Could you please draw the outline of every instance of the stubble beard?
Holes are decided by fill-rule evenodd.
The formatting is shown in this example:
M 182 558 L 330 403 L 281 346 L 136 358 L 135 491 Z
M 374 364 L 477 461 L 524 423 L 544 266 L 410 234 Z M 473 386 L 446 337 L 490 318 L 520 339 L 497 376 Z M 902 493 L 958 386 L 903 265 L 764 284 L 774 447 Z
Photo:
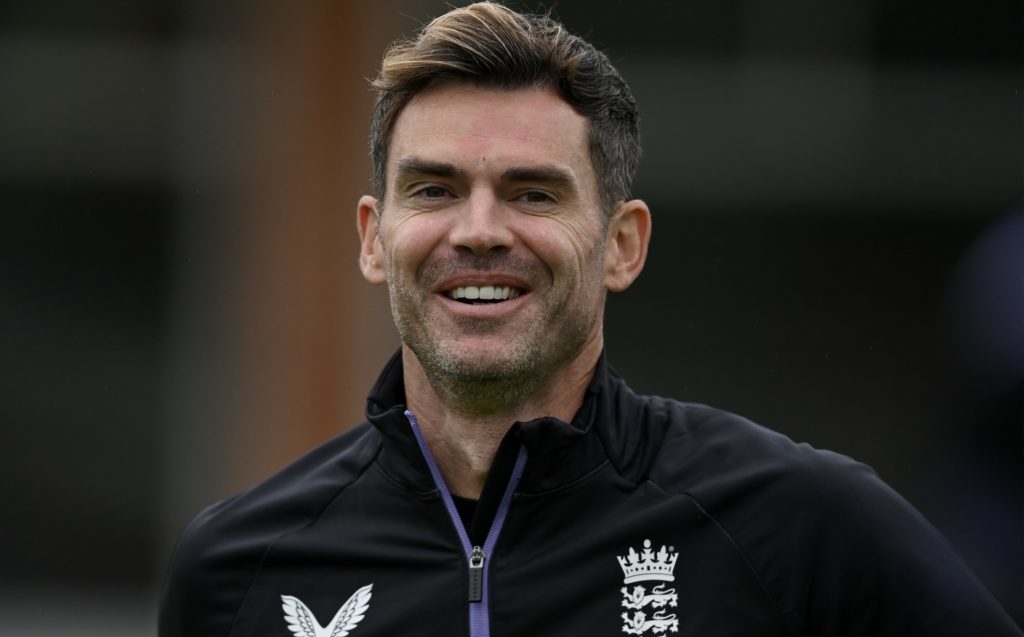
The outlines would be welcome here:
M 430 287 L 418 284 L 406 285 L 399 281 L 388 271 L 388 287 L 393 316 L 402 342 L 412 350 L 425 372 L 432 387 L 442 400 L 468 415 L 482 416 L 513 410 L 531 397 L 540 393 L 558 371 L 581 351 L 593 331 L 597 318 L 576 295 L 574 303 L 563 295 L 561 302 L 545 304 L 537 320 L 520 332 L 517 338 L 494 343 L 499 355 L 473 360 L 455 348 L 445 345 L 454 339 L 454 335 L 437 332 L 443 328 L 429 326 L 421 310 L 427 307 L 429 293 L 419 292 Z M 484 333 L 493 326 L 490 321 L 481 319 L 465 319 L 456 327 L 469 332 Z M 549 291 L 549 299 L 558 297 L 558 291 Z

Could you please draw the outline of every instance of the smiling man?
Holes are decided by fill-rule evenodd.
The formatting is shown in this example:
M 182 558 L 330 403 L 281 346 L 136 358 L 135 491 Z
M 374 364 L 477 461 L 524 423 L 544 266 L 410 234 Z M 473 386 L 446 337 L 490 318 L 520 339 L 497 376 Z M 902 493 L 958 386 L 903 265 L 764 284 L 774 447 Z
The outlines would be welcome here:
M 602 316 L 606 290 L 624 290 L 642 268 L 650 229 L 649 213 L 641 200 L 617 201 L 613 210 L 604 210 L 588 150 L 588 122 L 548 86 L 493 88 L 440 79 L 416 94 L 395 119 L 388 154 L 385 193 L 379 198 L 363 197 L 358 209 L 362 270 L 370 282 L 387 284 L 401 340 L 406 404 L 417 418 L 449 488 L 458 495 L 478 499 L 498 445 L 513 423 L 547 415 L 569 422 L 577 410 L 602 352 Z
M 253 489 L 207 509 L 189 526 L 177 548 L 161 607 L 161 637 L 223 636 L 612 635 L 1021 635 L 1013 623 L 956 558 L 934 529 L 862 464 L 794 442 L 724 411 L 634 394 L 610 368 L 602 351 L 605 294 L 627 288 L 643 268 L 651 227 L 648 207 L 628 193 L 639 155 L 636 107 L 629 89 L 604 55 L 547 17 L 519 15 L 499 5 L 483 3 L 452 11 L 426 26 L 416 39 L 392 47 L 381 66 L 372 132 L 374 194 L 358 201 L 361 270 L 369 282 L 387 286 L 402 345 L 370 392 L 366 423 L 315 450 Z

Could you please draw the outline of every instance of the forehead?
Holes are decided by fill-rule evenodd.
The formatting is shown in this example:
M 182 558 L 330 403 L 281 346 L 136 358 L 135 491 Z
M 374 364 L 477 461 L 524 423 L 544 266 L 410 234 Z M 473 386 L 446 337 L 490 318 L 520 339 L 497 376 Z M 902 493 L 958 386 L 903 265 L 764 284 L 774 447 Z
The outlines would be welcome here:
M 556 164 L 571 171 L 581 183 L 594 180 L 589 156 L 587 121 L 553 91 L 547 88 L 500 89 L 484 88 L 462 83 L 443 83 L 431 87 L 416 95 L 399 114 L 392 133 L 388 173 L 390 178 L 393 166 L 404 158 L 414 157 L 449 163 L 466 170 L 547 164 Z

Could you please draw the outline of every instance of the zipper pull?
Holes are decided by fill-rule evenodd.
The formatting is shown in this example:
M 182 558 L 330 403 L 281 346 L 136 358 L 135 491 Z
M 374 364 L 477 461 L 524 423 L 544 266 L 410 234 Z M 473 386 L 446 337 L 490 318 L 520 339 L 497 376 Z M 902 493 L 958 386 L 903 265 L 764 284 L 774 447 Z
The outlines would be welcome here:
M 475 545 L 469 558 L 469 602 L 478 602 L 482 601 L 483 593 L 483 578 L 485 555 L 481 547 Z

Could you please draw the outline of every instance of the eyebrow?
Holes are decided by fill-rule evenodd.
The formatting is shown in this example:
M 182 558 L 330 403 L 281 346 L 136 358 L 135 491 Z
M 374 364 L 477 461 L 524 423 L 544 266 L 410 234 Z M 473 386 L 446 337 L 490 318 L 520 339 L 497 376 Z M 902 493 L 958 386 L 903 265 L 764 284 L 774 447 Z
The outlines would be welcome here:
M 465 177 L 466 173 L 452 164 L 443 162 L 432 161 L 416 157 L 408 157 L 398 160 L 396 166 L 396 181 L 415 175 L 427 175 L 446 178 Z
M 503 181 L 520 182 L 532 182 L 543 183 L 555 186 L 572 186 L 575 180 L 571 172 L 556 166 L 536 166 L 532 167 L 511 167 L 502 174 Z

